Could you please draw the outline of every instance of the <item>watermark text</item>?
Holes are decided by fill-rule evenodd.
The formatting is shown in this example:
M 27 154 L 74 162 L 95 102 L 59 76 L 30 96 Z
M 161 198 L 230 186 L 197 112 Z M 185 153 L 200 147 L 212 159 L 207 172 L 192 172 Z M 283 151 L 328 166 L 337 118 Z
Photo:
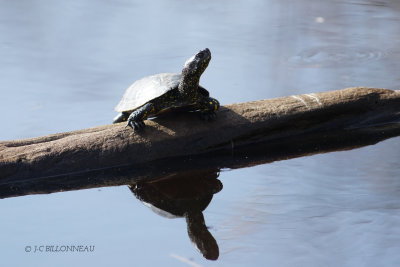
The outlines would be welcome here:
M 95 246 L 93 245 L 29 245 L 25 246 L 25 252 L 30 253 L 90 253 L 95 251 Z

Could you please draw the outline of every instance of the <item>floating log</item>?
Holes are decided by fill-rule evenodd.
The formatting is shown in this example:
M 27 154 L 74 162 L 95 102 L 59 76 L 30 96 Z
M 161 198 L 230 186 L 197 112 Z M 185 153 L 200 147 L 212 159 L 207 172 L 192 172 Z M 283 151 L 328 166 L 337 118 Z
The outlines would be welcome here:
M 221 106 L 216 120 L 211 122 L 202 122 L 196 113 L 177 113 L 146 121 L 146 128 L 140 132 L 134 132 L 123 123 L 104 126 L 28 139 L 0 142 L 0 185 L 10 188 L 25 187 L 29 185 L 32 190 L 39 184 L 54 184 L 61 177 L 69 182 L 83 183 L 90 188 L 90 177 L 121 177 L 113 184 L 124 184 L 128 178 L 138 180 L 156 176 L 160 177 L 170 171 L 176 171 L 191 168 L 234 168 L 258 164 L 263 162 L 340 149 L 348 149 L 378 142 L 384 139 L 400 135 L 400 90 L 394 90 L 358 87 L 333 91 L 300 95 Z M 102 185 L 114 183 L 102 181 Z

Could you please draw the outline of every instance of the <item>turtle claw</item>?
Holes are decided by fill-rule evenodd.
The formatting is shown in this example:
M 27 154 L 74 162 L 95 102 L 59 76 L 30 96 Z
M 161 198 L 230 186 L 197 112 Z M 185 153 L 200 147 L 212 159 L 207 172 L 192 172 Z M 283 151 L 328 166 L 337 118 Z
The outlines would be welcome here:
M 140 121 L 128 120 L 126 127 L 130 127 L 135 131 L 137 131 L 142 129 L 146 126 L 145 125 L 143 121 Z

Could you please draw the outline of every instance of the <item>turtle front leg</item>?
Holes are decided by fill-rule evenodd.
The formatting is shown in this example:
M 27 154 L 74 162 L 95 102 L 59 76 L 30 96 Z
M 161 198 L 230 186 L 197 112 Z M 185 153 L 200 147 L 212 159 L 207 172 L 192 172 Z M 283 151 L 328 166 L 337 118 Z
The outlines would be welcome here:
M 151 103 L 147 103 L 141 107 L 136 110 L 132 112 L 127 121 L 127 126 L 131 127 L 134 130 L 139 130 L 143 128 L 145 126 L 144 121 L 154 110 L 154 105 Z
M 200 104 L 200 108 L 201 118 L 207 121 L 215 119 L 216 115 L 216 113 L 215 113 L 219 108 L 220 106 L 219 101 L 213 98 L 209 97 L 205 97 L 198 103 Z

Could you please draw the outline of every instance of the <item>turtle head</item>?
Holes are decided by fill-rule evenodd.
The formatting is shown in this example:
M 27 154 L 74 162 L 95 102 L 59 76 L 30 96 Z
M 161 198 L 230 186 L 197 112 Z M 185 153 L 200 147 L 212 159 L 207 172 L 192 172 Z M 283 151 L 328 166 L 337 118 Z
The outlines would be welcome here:
M 210 50 L 207 48 L 205 49 L 200 51 L 186 61 L 183 68 L 182 72 L 182 76 L 184 77 L 188 77 L 200 79 L 201 74 L 202 74 L 207 67 L 211 59 L 211 54 Z

